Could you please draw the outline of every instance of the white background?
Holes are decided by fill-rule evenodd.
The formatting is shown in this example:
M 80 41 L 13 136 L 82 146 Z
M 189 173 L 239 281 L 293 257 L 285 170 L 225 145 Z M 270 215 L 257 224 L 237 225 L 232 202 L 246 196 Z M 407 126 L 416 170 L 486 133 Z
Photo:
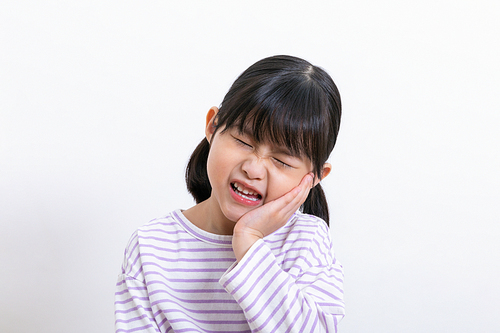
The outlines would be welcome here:
M 340 332 L 500 332 L 500 153 L 500 60 L 500 1 L 433 0 L 267 1 L 3 1 L 0 12 L 0 332 L 112 332 L 114 287 L 126 243 L 135 228 L 176 208 L 189 208 L 193 203 L 184 186 L 183 173 L 188 156 L 202 138 L 206 110 L 220 102 L 233 80 L 254 61 L 275 54 L 293 54 L 325 68 L 334 77 L 343 97 L 343 118 L 338 143 L 331 158 L 333 173 L 323 182 L 329 197 L 336 254 L 345 267 L 345 297 L 348 315 L 340 324 Z

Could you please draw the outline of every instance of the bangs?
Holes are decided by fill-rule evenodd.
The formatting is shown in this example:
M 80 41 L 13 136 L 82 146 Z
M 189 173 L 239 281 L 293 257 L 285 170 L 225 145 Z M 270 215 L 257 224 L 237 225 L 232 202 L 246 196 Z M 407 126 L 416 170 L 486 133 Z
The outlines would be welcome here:
M 232 128 L 237 128 L 240 132 L 250 136 L 256 143 L 271 143 L 289 151 L 290 155 L 297 157 L 307 157 L 314 165 L 316 174 L 321 170 L 322 162 L 328 158 L 328 139 L 330 132 L 329 125 L 329 114 L 324 96 L 319 87 L 311 80 L 296 80 L 288 78 L 288 79 L 258 87 L 247 87 L 245 94 L 239 96 L 237 104 L 230 103 L 223 106 L 231 108 L 231 112 L 225 112 L 221 109 L 218 119 L 217 127 L 223 128 L 223 131 Z

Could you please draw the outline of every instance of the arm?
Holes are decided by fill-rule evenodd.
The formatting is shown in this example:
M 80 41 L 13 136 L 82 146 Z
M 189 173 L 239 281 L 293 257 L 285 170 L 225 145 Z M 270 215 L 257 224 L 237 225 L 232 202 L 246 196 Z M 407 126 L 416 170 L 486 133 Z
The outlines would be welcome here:
M 131 239 L 126 249 L 124 262 L 122 268 L 122 273 L 119 275 L 115 295 L 115 333 L 142 332 L 152 333 L 160 331 L 154 317 L 151 307 L 148 292 L 142 274 L 142 270 L 140 266 L 140 262 L 137 238 L 137 232 Z
M 231 294 L 241 307 L 253 332 L 336 332 L 337 323 L 344 315 L 342 284 L 343 277 L 342 268 L 334 259 L 331 250 L 328 234 L 319 236 L 325 238 L 326 242 L 321 242 L 310 240 L 309 246 L 304 247 L 302 243 L 299 247 L 307 249 L 294 254 L 292 267 L 301 267 L 300 273 L 282 270 L 281 260 L 277 259 L 263 240 L 259 240 L 251 247 L 240 261 L 221 278 L 220 283 Z M 319 239 L 318 235 L 314 235 L 314 239 Z

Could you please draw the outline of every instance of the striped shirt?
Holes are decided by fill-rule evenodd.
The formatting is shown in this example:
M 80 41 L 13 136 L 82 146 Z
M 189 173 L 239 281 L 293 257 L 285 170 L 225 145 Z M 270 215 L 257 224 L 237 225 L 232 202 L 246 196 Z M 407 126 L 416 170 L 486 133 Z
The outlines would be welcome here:
M 184 217 L 181 211 L 177 210 L 162 218 L 153 220 L 137 230 L 131 238 L 126 249 L 122 271 L 118 278 L 115 304 L 116 332 L 333 332 L 337 332 L 337 323 L 344 315 L 342 266 L 334 259 L 328 226 L 319 218 L 297 212 L 284 227 L 256 242 L 238 263 L 232 249 L 232 236 L 212 234 L 197 227 Z

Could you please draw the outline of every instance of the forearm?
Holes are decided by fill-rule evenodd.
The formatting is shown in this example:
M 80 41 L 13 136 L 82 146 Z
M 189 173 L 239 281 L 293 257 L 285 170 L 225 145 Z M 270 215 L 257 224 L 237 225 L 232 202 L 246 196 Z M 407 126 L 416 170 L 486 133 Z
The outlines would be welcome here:
M 264 332 L 270 331 L 283 332 L 287 330 L 291 332 L 320 332 L 328 330 L 333 333 L 338 322 L 343 316 L 343 303 L 341 298 L 319 287 L 309 289 L 308 293 L 299 287 L 305 287 L 310 284 L 298 284 L 294 277 L 282 270 L 273 254 L 269 250 L 263 241 L 258 241 L 234 268 L 223 276 L 220 282 L 227 291 L 231 294 L 241 307 L 252 330 Z

